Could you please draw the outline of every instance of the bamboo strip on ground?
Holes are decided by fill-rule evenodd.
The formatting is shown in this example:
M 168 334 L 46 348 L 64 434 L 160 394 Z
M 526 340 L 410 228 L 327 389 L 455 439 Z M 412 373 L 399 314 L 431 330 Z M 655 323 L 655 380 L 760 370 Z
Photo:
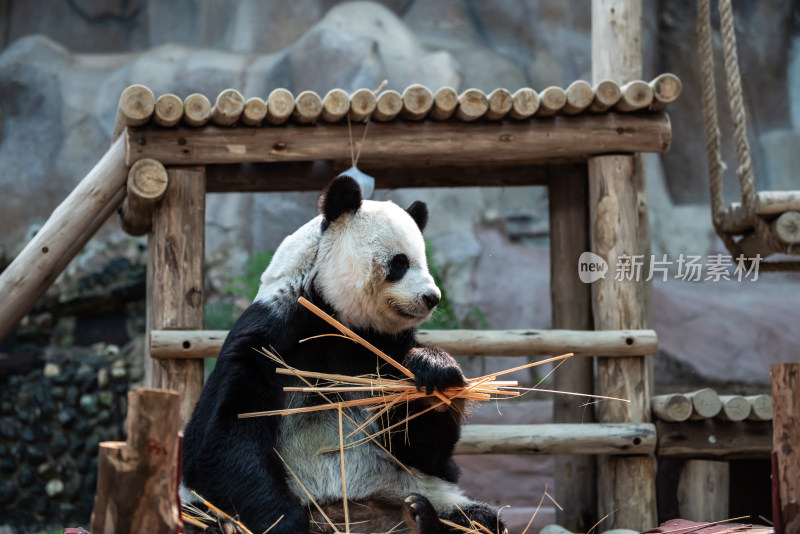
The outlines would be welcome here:
M 267 114 L 266 119 L 267 123 L 274 125 L 282 124 L 293 114 L 295 103 L 294 95 L 289 91 L 283 88 L 279 88 L 274 90 L 268 95 L 267 102 Z
M 496 425 L 464 425 L 462 432 L 462 436 L 456 447 L 455 454 L 597 454 L 620 455 L 651 454 L 656 450 L 656 430 L 654 425 L 649 423 L 627 424 L 607 424 L 587 423 L 583 424 Z
M 401 112 L 403 105 L 402 96 L 397 91 L 391 90 L 387 90 L 380 93 L 377 98 L 376 107 L 372 117 L 377 121 L 382 122 L 391 121 Z
M 123 199 L 128 172 L 124 159 L 126 135 L 121 135 L 102 158 L 54 211 L 42 227 L 4 271 L 0 275 L 0 292 L 3 296 L 3 304 L 0 308 L 0 340 L 4 339 L 17 325 L 94 233 L 117 208 Z
M 210 120 L 212 112 L 211 104 L 206 96 L 198 93 L 188 95 L 184 102 L 184 113 L 183 117 L 184 121 L 188 126 L 195 127 L 203 126 Z
M 604 112 L 612 108 L 619 100 L 621 96 L 621 90 L 618 84 L 610 80 L 602 80 L 595 84 L 593 88 L 594 96 L 593 100 L 588 109 L 591 112 Z
M 399 121 L 388 124 L 375 124 L 370 127 L 369 142 L 364 145 L 359 162 L 361 167 L 383 168 L 397 166 L 420 166 L 421 161 L 429 160 L 439 165 L 471 166 L 475 165 L 583 161 L 587 156 L 631 152 L 666 152 L 671 142 L 671 129 L 668 117 L 660 112 L 645 114 L 586 114 L 525 122 L 512 121 L 470 124 L 453 121 L 426 121 L 421 124 Z M 127 163 L 148 157 L 169 165 L 221 164 L 281 161 L 350 161 L 351 154 L 344 125 L 319 123 L 313 129 L 297 125 L 280 128 L 216 128 L 128 129 Z M 453 150 L 453 141 L 458 138 L 459 150 Z
M 171 94 L 164 94 L 159 96 L 155 103 L 153 118 L 154 123 L 162 127 L 172 127 L 178 124 L 183 116 L 183 102 L 177 95 Z
M 656 110 L 661 110 L 673 102 L 679 97 L 682 90 L 682 84 L 679 78 L 675 75 L 671 73 L 664 73 L 653 79 L 649 84 L 653 94 L 653 100 L 651 105 L 651 109 Z
M 296 98 L 294 106 L 294 111 L 292 115 L 295 121 L 301 124 L 310 124 L 316 122 L 322 111 L 322 100 L 316 92 L 312 91 L 303 91 Z
M 320 118 L 326 122 L 337 122 L 346 116 L 350 109 L 350 98 L 348 94 L 341 89 L 331 89 L 324 97 L 322 101 L 322 108 Z
M 539 93 L 539 106 L 535 115 L 537 117 L 551 117 L 561 110 L 566 105 L 566 93 L 561 87 L 553 86 L 549 86 Z
M 514 93 L 512 99 L 512 108 L 509 114 L 511 118 L 518 120 L 526 119 L 534 115 L 538 109 L 539 105 L 539 97 L 535 90 L 528 88 L 521 88 Z
M 356 122 L 360 122 L 364 121 L 371 116 L 375 109 L 377 104 L 377 100 L 373 91 L 369 89 L 363 88 L 354 92 L 350 97 L 350 103 L 349 116 L 352 121 Z
M 433 96 L 430 90 L 426 86 L 419 84 L 413 84 L 406 88 L 402 94 L 403 108 L 400 114 L 405 118 L 411 120 L 420 120 L 424 119 L 431 109 L 433 105 Z
M 433 99 L 433 105 L 430 114 L 431 117 L 437 120 L 447 120 L 453 115 L 458 105 L 458 93 L 451 87 L 444 86 L 437 90 Z
M 265 101 L 258 97 L 250 97 L 245 103 L 241 118 L 241 122 L 245 125 L 250 126 L 258 126 L 265 118 L 267 114 L 267 106 Z
M 590 106 L 594 98 L 594 93 L 592 87 L 588 82 L 581 80 L 577 80 L 570 84 L 565 91 L 566 101 L 562 111 L 565 115 L 574 115 L 582 112 Z
M 127 87 L 122 93 L 119 99 L 113 132 L 114 141 L 122 132 L 127 126 L 140 126 L 147 123 L 153 114 L 155 107 L 155 99 L 154 95 L 150 89 L 142 85 L 137 84 Z
M 168 181 L 167 171 L 158 161 L 150 159 L 144 159 L 136 162 L 129 170 L 127 184 L 127 194 L 119 211 L 122 229 L 130 235 L 138 236 L 148 233 L 151 227 L 153 210 L 155 205 L 164 195 L 167 189 Z
M 495 355 L 500 356 L 540 356 L 571 352 L 578 356 L 591 356 L 601 351 L 606 356 L 652 355 L 657 353 L 657 336 L 653 330 L 628 331 L 521 330 L 497 331 L 477 330 L 423 330 L 418 333 L 418 340 L 423 344 L 437 346 L 455 355 L 470 356 Z M 150 334 L 151 357 L 163 359 L 216 357 L 228 331 L 176 330 L 153 330 Z
M 491 120 L 498 120 L 504 118 L 511 110 L 513 103 L 512 95 L 506 89 L 498 88 L 491 92 L 487 97 L 488 103 L 488 108 L 484 118 Z
M 212 113 L 212 119 L 213 123 L 219 126 L 231 126 L 237 123 L 244 109 L 245 104 L 245 100 L 243 96 L 239 91 L 230 88 L 221 92 L 217 98 Z
M 458 119 L 462 121 L 469 122 L 474 121 L 484 116 L 488 109 L 488 99 L 482 90 L 471 88 L 464 91 L 459 95 L 458 100 L 459 104 L 456 110 L 455 114 Z

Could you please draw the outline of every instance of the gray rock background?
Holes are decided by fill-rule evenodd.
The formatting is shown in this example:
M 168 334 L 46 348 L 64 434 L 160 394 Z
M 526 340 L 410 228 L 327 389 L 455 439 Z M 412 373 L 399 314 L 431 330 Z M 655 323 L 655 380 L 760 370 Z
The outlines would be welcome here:
M 546 0 L 397 0 L 345 3 L 329 0 L 260 1 L 256 0 L 3 0 L 0 9 L 0 268 L 6 264 L 108 148 L 118 95 L 130 83 L 148 84 L 156 94 L 201 92 L 212 97 L 228 86 L 262 98 L 275 87 L 322 92 L 335 88 L 376 87 L 383 78 L 399 91 L 411 82 L 479 89 L 563 86 L 578 78 L 591 79 L 589 4 Z M 498 328 L 548 328 L 550 320 L 547 196 L 544 187 L 377 191 L 376 196 L 405 204 L 422 197 L 433 207 L 428 236 L 451 303 L 464 325 Z M 768 390 L 769 363 L 798 360 L 795 328 L 800 318 L 800 278 L 796 275 L 763 275 L 755 282 L 681 282 L 674 279 L 654 284 L 654 319 L 662 350 L 656 361 L 659 391 L 687 389 L 708 384 L 728 393 Z M 682 78 L 685 93 L 669 109 L 674 131 L 671 153 L 647 158 L 653 253 L 676 261 L 680 254 L 708 255 L 725 251 L 711 229 L 696 47 L 694 2 L 644 1 L 644 79 L 669 70 Z M 761 189 L 800 189 L 800 93 L 800 42 L 797 3 L 780 0 L 734 1 L 754 160 Z M 123 344 L 141 333 L 143 241 L 124 236 L 112 220 L 68 269 L 13 338 L 0 345 L 0 359 L 31 342 L 67 345 L 103 341 Z M 274 249 L 282 238 L 315 214 L 316 193 L 209 195 L 207 209 L 208 321 L 228 321 L 245 300 L 225 294 L 233 275 L 242 275 L 254 253 Z M 504 482 L 487 489 L 486 476 L 467 476 L 467 484 L 477 496 L 522 508 L 535 506 L 553 469 L 549 459 L 473 459 L 461 463 L 504 474 Z M 485 410 L 475 416 L 480 420 L 515 421 L 527 414 L 540 423 L 550 417 L 547 401 L 507 407 L 503 418 Z M 725 159 L 735 168 L 729 120 L 722 106 Z M 510 367 L 520 360 L 465 361 L 468 373 L 486 366 Z M 726 173 L 726 201 L 739 200 L 736 173 Z M 547 522 L 543 511 L 534 525 Z

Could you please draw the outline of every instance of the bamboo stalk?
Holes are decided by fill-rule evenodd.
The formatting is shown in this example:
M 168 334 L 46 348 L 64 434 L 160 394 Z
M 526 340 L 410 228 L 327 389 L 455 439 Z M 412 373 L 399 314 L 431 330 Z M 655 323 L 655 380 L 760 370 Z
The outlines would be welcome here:
M 484 117 L 489 120 L 498 120 L 503 118 L 511 111 L 513 104 L 513 98 L 509 91 L 502 88 L 498 88 L 491 92 L 488 97 L 488 109 Z
M 437 90 L 433 99 L 433 106 L 430 113 L 431 117 L 437 120 L 447 120 L 453 115 L 458 105 L 458 93 L 451 87 L 445 86 Z
M 276 125 L 284 123 L 293 113 L 295 105 L 295 99 L 291 92 L 286 89 L 280 88 L 276 88 L 268 95 L 267 102 L 267 114 L 266 121 L 270 124 Z
M 183 116 L 183 103 L 177 95 L 171 94 L 164 94 L 159 96 L 155 103 L 153 116 L 153 120 L 158 126 L 165 127 L 172 127 L 178 124 Z
M 183 119 L 186 124 L 193 127 L 199 127 L 204 125 L 210 120 L 212 112 L 211 104 L 206 96 L 198 93 L 188 95 L 184 102 L 184 108 Z
M 464 91 L 459 95 L 458 100 L 459 104 L 455 112 L 456 117 L 462 121 L 468 122 L 476 120 L 482 117 L 488 110 L 488 100 L 485 94 L 481 91 L 475 88 L 471 88 Z
M 514 93 L 512 99 L 512 108 L 509 114 L 513 119 L 520 120 L 526 119 L 534 115 L 538 109 L 539 105 L 539 96 L 536 91 L 530 88 L 521 88 Z
M 267 114 L 267 105 L 265 101 L 258 97 L 250 97 L 245 103 L 241 118 L 242 123 L 248 126 L 258 126 L 263 121 Z
M 396 91 L 392 90 L 382 91 L 377 98 L 376 107 L 373 114 L 373 118 L 377 121 L 384 122 L 393 120 L 400 112 L 403 106 L 402 96 Z

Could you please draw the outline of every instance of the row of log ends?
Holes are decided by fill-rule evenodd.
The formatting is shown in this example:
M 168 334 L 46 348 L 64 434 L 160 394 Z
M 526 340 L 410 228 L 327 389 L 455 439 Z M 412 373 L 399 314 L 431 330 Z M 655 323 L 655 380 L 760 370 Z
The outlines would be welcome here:
M 278 125 L 289 121 L 305 124 L 321 121 L 330 123 L 342 120 L 347 116 L 356 123 L 369 117 L 382 122 L 401 118 L 413 121 L 426 119 L 445 120 L 452 118 L 462 121 L 514 119 L 521 120 L 533 117 L 549 117 L 557 114 L 574 115 L 586 112 L 661 110 L 678 98 L 682 87 L 679 78 L 667 72 L 649 82 L 638 80 L 623 85 L 607 80 L 593 86 L 582 80 L 575 81 L 566 88 L 552 86 L 538 92 L 530 88 L 522 88 L 514 92 L 499 88 L 487 94 L 473 87 L 458 94 L 452 87 L 443 87 L 434 92 L 420 84 L 412 84 L 401 93 L 389 89 L 377 95 L 369 89 L 360 89 L 350 94 L 341 89 L 333 89 L 321 97 L 313 91 L 304 91 L 295 96 L 285 88 L 274 89 L 266 99 L 255 97 L 247 99 L 236 89 L 226 89 L 219 94 L 213 104 L 205 95 L 194 93 L 183 99 L 173 94 L 164 94 L 156 98 L 150 89 L 142 85 L 132 85 L 125 89 L 120 97 L 114 131 L 115 139 L 126 126 L 140 126 L 150 123 L 162 127 L 171 127 L 181 124 L 198 128 L 210 123 L 220 126 L 243 125 L 247 126 Z
M 768 421 L 772 419 L 772 396 L 764 394 L 751 396 L 729 395 L 720 395 L 711 389 L 705 388 L 689 393 L 676 393 L 660 395 L 651 398 L 651 407 L 654 419 L 669 422 L 678 422 L 713 418 L 718 420 L 735 422 L 747 420 L 756 421 Z

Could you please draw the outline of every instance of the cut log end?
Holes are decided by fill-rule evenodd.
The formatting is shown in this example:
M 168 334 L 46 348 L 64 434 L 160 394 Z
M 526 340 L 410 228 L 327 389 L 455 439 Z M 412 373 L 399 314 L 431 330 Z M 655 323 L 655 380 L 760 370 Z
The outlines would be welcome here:
M 154 113 L 155 105 L 155 98 L 153 93 L 148 87 L 136 84 L 128 87 L 121 94 L 118 105 L 114 128 L 114 138 L 115 140 L 126 126 L 139 126 L 148 122 Z
M 350 98 L 348 94 L 341 89 L 333 89 L 324 96 L 322 103 L 322 109 L 320 115 L 325 122 L 336 122 L 343 118 L 350 110 Z
M 476 120 L 484 116 L 488 109 L 488 99 L 484 93 L 478 89 L 470 88 L 461 93 L 458 98 L 459 104 L 455 112 L 457 119 L 468 122 Z
M 199 93 L 195 93 L 188 96 L 184 102 L 184 121 L 188 126 L 199 127 L 205 125 L 210 119 L 212 110 L 211 103 L 205 95 Z
M 630 112 L 648 108 L 651 104 L 653 100 L 653 92 L 649 85 L 645 82 L 640 80 L 636 80 L 626 84 L 621 87 L 621 98 L 614 108 L 619 111 Z
M 488 108 L 484 118 L 491 120 L 498 120 L 504 118 L 511 110 L 513 103 L 513 98 L 511 94 L 508 90 L 501 88 L 496 89 L 487 97 L 488 101 Z
M 685 395 L 692 401 L 693 410 L 692 419 L 701 419 L 714 417 L 722 410 L 722 403 L 718 394 L 714 391 L 708 388 L 704 388 Z
M 373 91 L 369 89 L 363 88 L 354 92 L 350 97 L 350 103 L 349 114 L 351 121 L 360 122 L 365 120 L 372 115 L 375 110 L 377 103 L 377 99 Z
M 594 95 L 593 101 L 589 107 L 589 111 L 594 112 L 604 112 L 617 104 L 621 96 L 621 90 L 618 84 L 610 80 L 603 80 L 596 84 L 593 89 Z
M 552 116 L 562 109 L 566 103 L 566 92 L 561 87 L 552 86 L 543 90 L 539 95 L 539 107 L 536 113 L 536 116 Z
M 795 244 L 800 243 L 800 212 L 794 211 L 787 211 L 779 216 L 771 225 L 774 233 L 779 240 L 787 244 Z
M 165 94 L 156 99 L 153 119 L 156 124 L 163 127 L 171 127 L 177 125 L 183 116 L 183 103 L 177 95 L 171 94 Z
M 411 120 L 421 120 L 425 118 L 430 111 L 433 105 L 433 95 L 430 90 L 426 86 L 419 84 L 413 84 L 406 88 L 402 94 L 403 106 L 401 113 L 404 118 Z
M 168 183 L 167 171 L 161 163 L 155 160 L 146 158 L 135 162 L 129 171 L 127 185 L 127 194 L 120 209 L 121 225 L 126 233 L 137 236 L 146 234 L 151 228 L 153 210 L 156 202 L 164 196 Z
M 238 121 L 244 109 L 245 100 L 242 94 L 238 91 L 234 89 L 226 89 L 218 95 L 212 114 L 212 119 L 214 123 L 220 126 L 232 126 Z
M 257 126 L 263 121 L 267 113 L 267 107 L 266 103 L 263 99 L 256 97 L 252 97 L 246 101 L 241 118 L 241 122 L 248 126 Z
M 298 123 L 307 124 L 315 122 L 322 112 L 322 100 L 316 92 L 312 91 L 304 91 L 297 96 L 294 107 L 294 118 Z
M 435 94 L 433 100 L 433 106 L 430 115 L 433 118 L 437 120 L 445 120 L 450 118 L 458 105 L 458 93 L 451 87 L 441 87 Z
M 594 92 L 591 86 L 588 82 L 581 80 L 577 80 L 568 86 L 565 92 L 566 102 L 562 110 L 564 114 L 573 115 L 582 112 L 590 106 L 594 98 Z
M 376 107 L 373 116 L 375 120 L 383 122 L 392 120 L 400 113 L 403 107 L 403 103 L 402 96 L 397 91 L 391 90 L 381 92 L 377 99 Z
M 656 419 L 669 422 L 681 422 L 687 420 L 692 414 L 692 402 L 685 395 L 679 394 L 668 394 L 661 395 L 651 398 L 651 408 Z
M 521 88 L 515 92 L 512 98 L 512 108 L 510 112 L 511 118 L 518 120 L 526 119 L 535 114 L 539 106 L 539 96 L 536 91 L 530 88 Z
M 682 84 L 680 80 L 676 75 L 669 73 L 664 73 L 652 80 L 649 84 L 651 88 L 653 95 L 652 109 L 656 110 L 660 110 L 664 108 L 669 104 L 677 100 L 682 90 Z
M 286 89 L 279 88 L 272 91 L 267 98 L 267 115 L 266 119 L 268 123 L 276 125 L 285 122 L 293 113 L 295 105 L 295 99 L 292 93 Z

